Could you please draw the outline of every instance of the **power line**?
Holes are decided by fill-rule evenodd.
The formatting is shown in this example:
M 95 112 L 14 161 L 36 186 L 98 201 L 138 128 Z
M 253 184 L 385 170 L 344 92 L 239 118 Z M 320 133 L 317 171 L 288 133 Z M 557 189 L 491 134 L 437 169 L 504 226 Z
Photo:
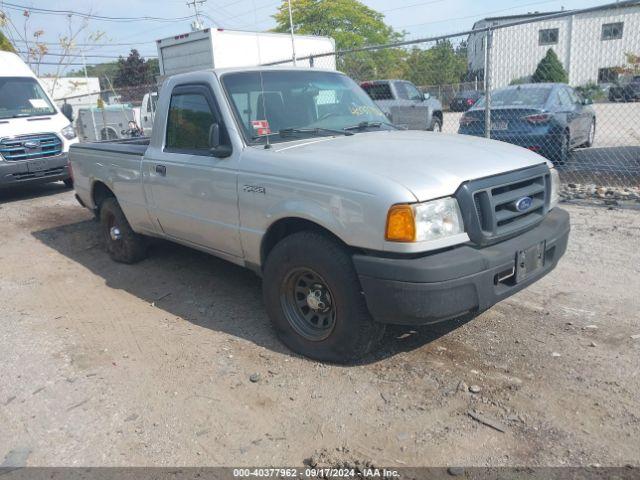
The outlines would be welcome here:
M 545 1 L 540 1 L 497 10 L 460 17 L 450 18 L 422 23 L 409 25 L 403 25 L 396 28 L 400 28 L 398 29 L 415 27 L 447 22 L 459 20 L 463 20 L 473 18 L 484 17 L 493 14 L 525 7 L 551 3 L 557 2 L 559 0 L 543 0 Z
M 272 3 L 258 7 L 258 8 L 243 12 L 236 15 L 234 15 L 225 19 L 225 21 L 231 20 L 248 14 L 253 13 L 256 11 L 265 9 L 276 5 L 280 5 L 281 3 L 279 0 L 278 2 Z
M 47 52 L 42 55 L 42 59 L 47 56 L 60 57 L 77 57 L 81 56 L 91 58 L 98 58 L 113 59 L 126 58 L 122 55 L 117 56 L 113 55 L 96 55 L 80 53 L 71 53 L 67 54 L 50 52 Z M 144 55 L 140 54 L 141 57 L 150 58 L 159 58 L 154 55 Z M 17 53 L 30 55 L 30 52 L 17 50 Z
M 87 13 L 83 13 L 71 10 L 60 10 L 46 9 L 38 7 L 31 7 L 7 2 L 3 2 L 2 7 L 17 11 L 25 11 L 39 13 L 49 15 L 62 15 L 67 16 L 72 15 L 84 18 L 101 21 L 133 22 L 144 21 L 174 22 L 179 21 L 190 20 L 196 17 L 196 15 L 191 15 L 183 17 L 170 18 L 145 16 L 141 17 L 116 17 L 97 15 Z
M 134 46 L 147 43 L 155 43 L 155 40 L 149 40 L 147 41 L 143 41 L 127 43 L 110 43 L 106 44 L 92 43 L 74 43 L 73 46 L 76 47 L 88 47 L 109 46 L 107 47 L 116 46 Z M 21 39 L 17 39 L 16 42 L 26 43 L 39 44 L 50 46 L 59 46 L 60 42 L 33 41 L 28 41 Z
M 430 1 L 418 3 L 410 5 L 402 6 L 389 9 L 381 10 L 378 12 L 382 13 L 386 13 L 394 11 L 403 9 L 416 7 L 420 6 L 424 6 L 437 3 L 440 3 L 446 0 L 430 0 Z

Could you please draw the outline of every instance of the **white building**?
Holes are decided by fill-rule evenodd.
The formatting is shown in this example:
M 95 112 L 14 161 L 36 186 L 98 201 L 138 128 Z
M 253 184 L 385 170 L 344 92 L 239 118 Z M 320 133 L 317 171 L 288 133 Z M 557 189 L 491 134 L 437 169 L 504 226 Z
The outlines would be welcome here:
M 617 77 L 616 67 L 621 67 L 627 64 L 625 53 L 640 55 L 640 0 L 611 4 L 583 13 L 573 13 L 554 19 L 536 20 L 537 17 L 561 12 L 532 13 L 516 16 L 486 18 L 475 23 L 473 30 L 524 21 L 528 23 L 495 29 L 490 50 L 491 80 L 492 88 L 499 88 L 509 84 L 514 80 L 525 80 L 533 74 L 539 62 L 550 47 L 554 50 L 569 76 L 569 83 L 573 86 L 580 86 L 589 82 L 608 83 L 615 81 Z M 468 41 L 468 71 L 484 77 L 486 31 L 470 34 Z
M 96 107 L 100 93 L 100 87 L 99 78 L 95 77 L 83 78 L 85 77 L 61 77 L 57 78 L 47 77 L 41 77 L 39 80 L 49 95 L 54 99 L 55 103 L 59 106 L 65 103 L 72 105 L 75 111 L 80 108 Z

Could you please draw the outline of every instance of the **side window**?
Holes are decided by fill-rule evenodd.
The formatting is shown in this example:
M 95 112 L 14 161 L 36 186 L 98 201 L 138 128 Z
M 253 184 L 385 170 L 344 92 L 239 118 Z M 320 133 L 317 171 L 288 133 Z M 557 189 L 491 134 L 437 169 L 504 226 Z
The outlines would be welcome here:
M 621 39 L 623 35 L 623 29 L 624 25 L 623 22 L 613 23 L 603 24 L 602 27 L 601 40 L 605 41 L 610 40 Z
M 563 107 L 567 108 L 573 106 L 574 102 L 572 102 L 570 97 L 566 89 L 562 88 L 558 91 L 558 102 L 561 107 Z
M 166 138 L 166 149 L 198 151 L 209 152 L 209 131 L 212 125 L 217 121 L 205 95 L 201 93 L 178 93 L 171 96 L 168 116 Z
M 557 27 L 552 29 L 543 29 L 539 30 L 539 36 L 538 45 L 550 45 L 558 43 L 559 31 Z
M 395 82 L 394 84 L 397 94 L 398 98 L 405 100 L 409 100 L 409 95 L 406 86 L 404 82 Z
M 570 89 L 566 89 L 569 96 L 573 104 L 579 104 L 581 103 L 580 98 L 576 93 L 574 90 L 569 88 Z
M 422 100 L 422 95 L 416 87 L 410 83 L 405 82 L 404 84 L 407 94 L 409 100 L 416 100 L 414 101 Z

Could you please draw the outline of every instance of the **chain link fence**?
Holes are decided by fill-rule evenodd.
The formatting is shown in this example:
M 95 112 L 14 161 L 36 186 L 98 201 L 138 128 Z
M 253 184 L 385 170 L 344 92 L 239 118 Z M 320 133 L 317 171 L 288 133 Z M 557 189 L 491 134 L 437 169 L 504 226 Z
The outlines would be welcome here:
M 69 112 L 73 118 L 72 122 L 81 142 L 87 142 L 124 139 L 147 135 L 151 134 L 158 96 L 158 84 L 153 84 L 122 87 L 112 87 L 106 90 L 99 90 L 85 94 L 60 97 L 53 95 L 55 103 L 64 110 Z
M 486 137 L 514 144 L 543 155 L 557 165 L 564 187 L 564 196 L 570 198 L 600 197 L 609 201 L 640 200 L 640 31 L 640 1 L 622 1 L 617 3 L 588 9 L 509 17 L 488 18 L 475 23 L 472 30 L 443 36 L 337 52 L 318 52 L 314 56 L 296 59 L 319 68 L 336 67 L 361 84 L 394 123 L 413 129 L 438 129 L 433 116 L 440 114 L 442 132 Z M 289 58 L 269 65 L 290 64 Z
M 640 200 L 640 33 L 640 1 L 622 1 L 612 4 L 588 9 L 509 17 L 488 18 L 475 23 L 471 30 L 440 36 L 344 51 L 319 52 L 295 59 L 287 58 L 268 65 L 294 65 L 342 71 L 361 84 L 394 123 L 412 129 L 436 130 L 448 134 L 482 136 L 514 144 L 538 153 L 554 162 L 560 172 L 566 198 L 602 198 L 608 201 Z M 91 96 L 57 98 L 57 104 L 68 103 L 73 106 L 76 128 L 82 141 L 104 140 L 151 134 L 159 85 L 152 84 L 122 88 L 110 88 Z

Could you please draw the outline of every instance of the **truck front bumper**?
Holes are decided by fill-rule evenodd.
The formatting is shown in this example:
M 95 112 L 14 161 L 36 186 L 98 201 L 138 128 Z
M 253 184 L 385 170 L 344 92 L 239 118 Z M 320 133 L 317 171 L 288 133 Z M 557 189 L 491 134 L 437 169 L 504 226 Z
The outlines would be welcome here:
M 6 161 L 0 158 L 0 188 L 18 185 L 40 183 L 46 183 L 65 180 L 69 178 L 69 172 L 67 163 L 68 153 L 64 153 L 54 156 L 30 160 L 12 161 Z
M 392 258 L 363 255 L 354 255 L 353 259 L 370 312 L 375 320 L 382 323 L 409 325 L 422 325 L 459 317 L 468 313 L 480 313 L 543 277 L 553 269 L 566 250 L 570 228 L 568 212 L 555 207 L 539 225 L 521 235 L 487 247 L 481 248 L 465 245 L 441 252 L 416 258 Z M 524 258 L 518 252 L 531 252 L 531 247 L 538 247 L 543 260 L 525 276 L 515 260 Z

